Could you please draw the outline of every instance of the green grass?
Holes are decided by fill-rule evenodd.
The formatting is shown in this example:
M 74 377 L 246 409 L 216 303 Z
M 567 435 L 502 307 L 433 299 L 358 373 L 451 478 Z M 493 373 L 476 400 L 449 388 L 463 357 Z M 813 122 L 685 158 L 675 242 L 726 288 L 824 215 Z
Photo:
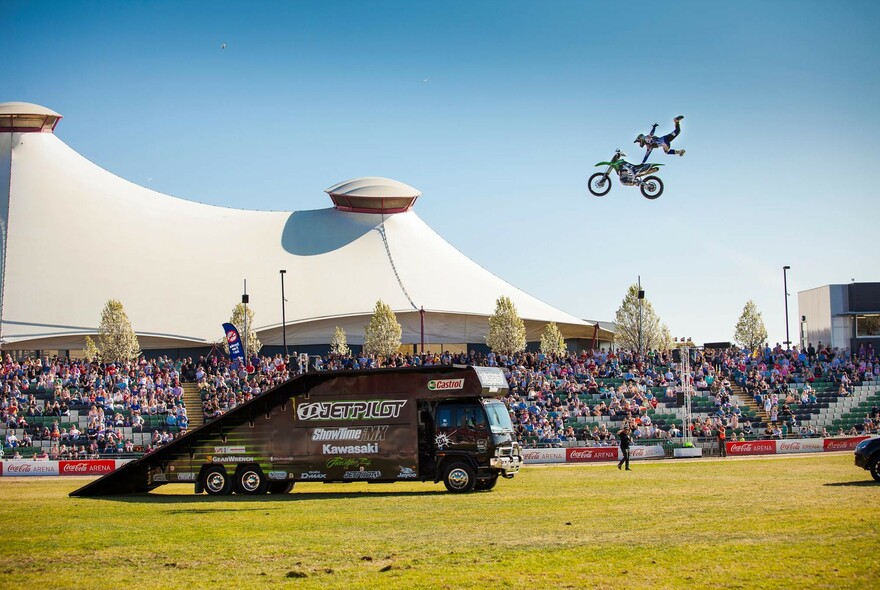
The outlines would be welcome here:
M 4 528 L 0 588 L 50 587 L 55 588 L 239 588 L 254 587 L 327 588 L 592 588 L 868 588 L 880 585 L 880 485 L 853 465 L 852 454 L 685 462 L 636 462 L 631 473 L 617 471 L 613 465 L 528 467 L 511 481 L 501 480 L 493 492 L 452 496 L 433 484 L 299 484 L 289 496 L 211 498 L 191 495 L 191 486 L 167 485 L 150 495 L 95 499 L 67 497 L 67 493 L 84 484 L 87 479 L 0 478 L 0 520 Z

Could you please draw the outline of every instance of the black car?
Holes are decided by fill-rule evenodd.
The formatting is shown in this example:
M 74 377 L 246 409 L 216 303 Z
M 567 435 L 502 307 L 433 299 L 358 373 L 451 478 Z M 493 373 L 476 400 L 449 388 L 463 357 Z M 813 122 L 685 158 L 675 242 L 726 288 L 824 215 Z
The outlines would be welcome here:
M 872 476 L 876 481 L 880 481 L 880 438 L 873 438 L 862 441 L 855 447 L 855 465 L 870 471 Z

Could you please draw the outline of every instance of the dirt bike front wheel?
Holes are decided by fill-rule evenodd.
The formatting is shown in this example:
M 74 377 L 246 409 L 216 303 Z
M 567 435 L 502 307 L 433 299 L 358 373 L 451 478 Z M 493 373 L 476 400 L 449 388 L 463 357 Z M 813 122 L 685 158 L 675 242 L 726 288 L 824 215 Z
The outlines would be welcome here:
M 644 197 L 651 200 L 657 199 L 663 193 L 664 187 L 662 180 L 655 176 L 649 176 L 644 178 L 640 187 L 641 192 Z
M 589 178 L 588 187 L 589 191 L 594 195 L 598 197 L 606 196 L 611 188 L 611 179 L 609 175 L 600 172 L 593 175 Z

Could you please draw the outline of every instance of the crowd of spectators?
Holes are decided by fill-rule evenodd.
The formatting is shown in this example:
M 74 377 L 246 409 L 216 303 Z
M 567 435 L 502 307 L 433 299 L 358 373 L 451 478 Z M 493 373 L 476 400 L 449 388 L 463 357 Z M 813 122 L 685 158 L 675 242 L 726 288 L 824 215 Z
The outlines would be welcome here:
M 595 351 L 554 355 L 526 352 L 510 355 L 490 353 L 455 353 L 397 354 L 382 358 L 363 354 L 311 356 L 311 370 L 343 371 L 359 369 L 463 364 L 502 367 L 510 386 L 505 400 L 518 434 L 526 440 L 543 444 L 584 442 L 596 445 L 616 445 L 616 432 L 627 423 L 634 439 L 666 440 L 681 437 L 685 428 L 695 437 L 716 438 L 721 430 L 741 439 L 758 437 L 781 438 L 877 432 L 880 420 L 876 407 L 851 431 L 834 433 L 798 424 L 793 408 L 810 408 L 819 402 L 812 385 L 818 381 L 833 383 L 839 396 L 851 395 L 855 383 L 880 379 L 880 363 L 870 346 L 853 355 L 821 345 L 785 350 L 779 345 L 751 353 L 737 348 L 691 350 L 690 373 L 684 376 L 672 351 Z M 288 379 L 302 369 L 296 355 L 253 356 L 246 365 L 233 363 L 224 355 L 214 354 L 197 359 L 144 358 L 128 363 L 102 363 L 43 358 L 15 361 L 7 354 L 0 371 L 0 418 L 8 430 L 4 444 L 8 453 L 44 440 L 52 441 L 46 458 L 78 458 L 110 453 L 150 451 L 187 431 L 188 419 L 182 396 L 182 381 L 197 383 L 206 422 Z M 686 383 L 700 396 L 714 400 L 714 408 L 705 415 L 695 413 L 689 423 L 653 422 L 650 411 L 676 406 Z M 741 386 L 767 414 L 766 424 L 752 424 L 733 395 L 733 385 Z M 161 416 L 163 427 L 152 430 L 149 445 L 136 445 L 122 434 L 124 427 L 144 432 L 146 416 Z M 71 409 L 88 418 L 86 428 L 70 420 Z M 39 415 L 53 417 L 52 422 L 32 420 Z
M 166 357 L 139 360 L 126 363 L 104 363 L 44 357 L 15 360 L 7 353 L 0 368 L 0 421 L 8 428 L 4 447 L 14 455 L 19 448 L 39 446 L 41 441 L 49 441 L 48 458 L 59 459 L 91 457 L 113 453 L 126 453 L 146 451 L 177 436 L 188 427 L 188 419 L 182 397 L 182 371 L 188 366 L 184 360 L 173 361 Z M 141 433 L 145 428 L 145 416 L 159 417 L 162 425 L 153 432 L 150 444 L 136 446 L 131 438 L 124 435 L 126 429 Z M 83 426 L 73 412 L 86 419 Z

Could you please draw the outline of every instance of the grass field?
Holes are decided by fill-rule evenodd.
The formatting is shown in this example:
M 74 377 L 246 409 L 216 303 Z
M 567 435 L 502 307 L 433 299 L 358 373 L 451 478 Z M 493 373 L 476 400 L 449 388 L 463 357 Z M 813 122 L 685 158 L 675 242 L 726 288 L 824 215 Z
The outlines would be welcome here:
M 848 454 L 686 462 L 635 462 L 631 473 L 617 471 L 613 465 L 527 467 L 513 481 L 502 480 L 493 492 L 453 495 L 432 484 L 298 484 L 293 493 L 281 497 L 191 496 L 192 486 L 168 485 L 149 495 L 98 499 L 70 498 L 66 494 L 85 483 L 85 478 L 0 478 L 0 520 L 3 524 L 0 588 L 246 588 L 250 587 L 341 588 L 595 588 L 868 588 L 880 586 L 880 489 Z

